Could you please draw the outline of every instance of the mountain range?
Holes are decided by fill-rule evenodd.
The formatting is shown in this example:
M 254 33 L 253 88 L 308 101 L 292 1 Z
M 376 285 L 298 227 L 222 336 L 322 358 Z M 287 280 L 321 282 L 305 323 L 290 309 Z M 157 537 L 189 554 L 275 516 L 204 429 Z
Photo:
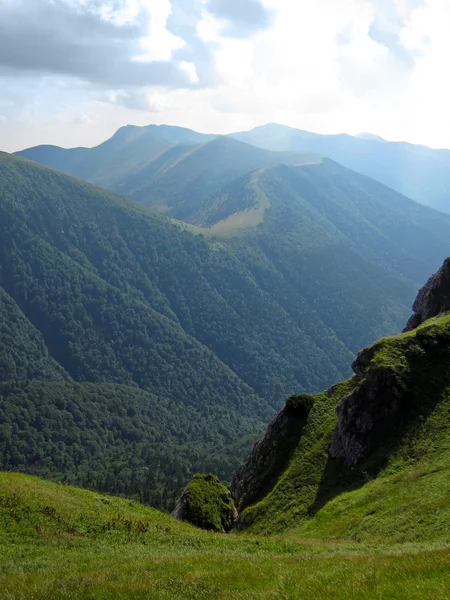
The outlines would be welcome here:
M 181 218 L 187 213 L 183 207 L 178 214 L 175 204 L 186 202 L 190 204 L 215 192 L 238 176 L 255 169 L 284 163 L 290 165 L 316 161 L 322 156 L 332 159 L 350 169 L 370 177 L 400 193 L 423 204 L 444 212 L 450 212 L 450 152 L 402 142 L 389 142 L 371 134 L 349 135 L 322 135 L 275 124 L 268 124 L 251 130 L 218 137 L 210 134 L 201 134 L 187 129 L 165 125 L 140 127 L 128 126 L 122 128 L 109 140 L 94 148 L 77 148 L 67 150 L 52 146 L 39 146 L 21 151 L 19 155 L 91 182 Z M 226 143 L 226 138 L 245 142 L 248 146 Z
M 322 135 L 275 124 L 268 124 L 246 132 L 232 134 L 234 138 L 259 147 L 277 151 L 312 152 L 328 157 L 348 168 L 372 178 L 406 196 L 443 212 L 450 213 L 450 150 L 445 149 L 439 150 L 420 145 L 416 145 L 403 142 L 389 142 L 380 137 L 367 134 L 352 136 L 346 134 L 330 135 Z
M 276 154 L 222 136 L 192 147 L 172 146 L 168 152 L 182 151 L 183 158 L 171 164 L 164 203 L 186 221 L 178 221 L 57 171 L 5 153 L 0 156 L 0 281 L 4 318 L 0 372 L 5 385 L 3 468 L 18 468 L 137 497 L 167 508 L 183 483 L 200 464 L 227 480 L 267 418 L 290 394 L 317 391 L 348 375 L 348 366 L 354 353 L 374 338 L 399 331 L 419 283 L 450 251 L 450 219 L 330 160 L 303 154 Z M 36 397 L 49 404 L 39 428 L 34 425 Z M 92 443 L 81 442 L 87 423 L 91 423 Z M 222 174 L 206 180 L 211 164 Z M 17 429 L 17 406 L 26 415 Z M 99 405 L 109 406 L 105 419 L 100 419 Z M 198 194 L 186 194 L 196 181 Z M 95 456 L 110 457 L 101 466 Z M 173 414 L 183 415 L 174 428 Z M 80 432 L 74 437 L 66 433 L 75 429 Z

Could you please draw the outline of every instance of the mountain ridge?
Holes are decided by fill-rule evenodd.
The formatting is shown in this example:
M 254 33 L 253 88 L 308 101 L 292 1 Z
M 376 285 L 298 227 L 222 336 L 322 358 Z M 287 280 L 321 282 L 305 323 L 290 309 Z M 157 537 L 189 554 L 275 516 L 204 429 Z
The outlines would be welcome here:
M 414 479 L 406 480 L 408 471 L 417 470 L 421 477 L 433 478 L 435 473 L 440 473 L 450 452 L 450 422 L 448 416 L 450 397 L 450 381 L 447 367 L 450 345 L 450 316 L 448 302 L 450 263 L 448 258 L 437 274 L 432 276 L 418 294 L 419 304 L 430 317 L 397 336 L 382 339 L 359 353 L 352 366 L 354 373 L 352 378 L 315 396 L 307 395 L 292 396 L 270 424 L 264 437 L 255 444 L 249 457 L 236 473 L 231 486 L 231 492 L 240 511 L 240 527 L 248 528 L 253 532 L 274 532 L 288 529 L 311 534 L 328 535 L 337 528 L 332 519 L 338 515 L 340 531 L 357 526 L 366 535 L 371 535 L 370 519 L 350 524 L 343 521 L 344 514 L 338 503 L 348 506 L 359 502 L 376 504 L 378 497 L 371 497 L 371 490 L 385 483 L 385 496 L 380 503 L 401 503 L 398 526 L 407 538 L 409 521 L 415 510 L 424 510 L 428 503 L 434 503 L 448 511 L 442 486 L 430 487 L 420 508 L 402 498 L 395 498 L 395 481 L 409 481 L 408 498 L 413 499 Z M 386 507 L 383 519 L 391 529 L 396 524 Z
M 229 135 L 235 138 L 263 148 L 280 151 L 308 151 L 330 158 L 346 167 L 376 180 L 406 196 L 438 210 L 450 213 L 450 199 L 447 191 L 450 186 L 449 168 L 450 162 L 450 149 L 436 150 L 425 146 L 410 144 L 403 142 L 392 142 L 363 138 L 346 134 L 323 135 L 276 124 L 267 124 L 246 132 L 240 132 Z

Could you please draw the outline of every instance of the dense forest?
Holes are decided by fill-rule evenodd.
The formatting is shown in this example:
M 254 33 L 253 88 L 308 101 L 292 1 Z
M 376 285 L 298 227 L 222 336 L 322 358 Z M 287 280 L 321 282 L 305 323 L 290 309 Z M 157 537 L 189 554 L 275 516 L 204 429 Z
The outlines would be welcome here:
M 374 338 L 400 330 L 423 272 L 429 273 L 449 250 L 449 220 L 329 161 L 296 168 L 285 166 L 261 170 L 237 180 L 218 194 L 197 204 L 189 219 L 198 226 L 184 225 L 81 181 L 11 155 L 0 154 L 0 379 L 4 382 L 0 396 L 3 469 L 17 469 L 136 497 L 166 509 L 193 471 L 212 471 L 227 480 L 269 418 L 291 393 L 318 391 L 347 376 L 354 352 Z
M 184 405 L 171 399 L 161 398 L 140 389 L 120 385 L 67 382 L 29 381 L 10 381 L 0 384 L 0 469 L 28 472 L 64 482 L 120 495 L 124 495 L 166 510 L 172 509 L 182 487 L 195 471 L 214 472 L 226 481 L 248 451 L 256 433 L 261 433 L 254 420 L 246 419 L 238 411 L 217 407 L 208 410 Z

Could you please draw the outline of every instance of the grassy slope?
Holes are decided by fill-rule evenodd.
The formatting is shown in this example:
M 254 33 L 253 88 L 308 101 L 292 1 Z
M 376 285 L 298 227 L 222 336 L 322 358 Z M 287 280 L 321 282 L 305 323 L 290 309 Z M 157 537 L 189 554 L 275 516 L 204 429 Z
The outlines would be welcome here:
M 201 531 L 172 519 L 164 514 L 128 501 L 51 483 L 24 475 L 1 473 L 0 478 L 0 573 L 3 599 L 83 598 L 88 599 L 132 598 L 137 599 L 184 599 L 221 598 L 225 599 L 282 598 L 308 599 L 313 597 L 338 600 L 384 598 L 404 600 L 445 598 L 448 582 L 448 547 L 442 544 L 421 544 L 373 546 L 351 541 L 314 541 L 279 537 L 261 538 L 245 535 L 224 535 Z
M 359 600 L 378 598 L 399 600 L 448 599 L 450 496 L 449 492 L 450 448 L 450 374 L 446 368 L 450 333 L 450 313 L 426 322 L 415 331 L 376 342 L 370 369 L 386 369 L 395 374 L 398 383 L 410 393 L 407 413 L 395 437 L 386 439 L 359 468 L 351 472 L 327 462 L 327 449 L 335 421 L 334 406 L 356 384 L 356 378 L 335 386 L 330 392 L 317 395 L 296 454 L 271 493 L 261 502 L 245 512 L 247 523 L 252 516 L 253 524 L 246 533 L 223 535 L 199 530 L 133 502 L 13 473 L 0 473 L 0 574 L 4 599 L 84 598 L 88 599 L 131 598 L 135 599 L 260 598 Z M 439 343 L 439 360 L 427 350 Z
M 450 337 L 450 313 L 426 322 L 416 330 L 377 342 L 370 368 L 394 374 L 398 386 L 406 391 L 408 403 L 401 423 L 364 462 L 351 470 L 328 458 L 328 449 L 336 422 L 335 407 L 358 383 L 356 378 L 335 386 L 329 391 L 318 395 L 290 464 L 279 476 L 276 485 L 264 499 L 244 511 L 244 521 L 252 533 L 270 533 L 289 530 L 300 536 L 333 538 L 354 537 L 360 540 L 379 542 L 390 538 L 394 541 L 413 541 L 417 539 L 440 539 L 449 544 L 450 536 L 447 525 L 450 517 L 450 497 L 448 483 L 450 476 L 450 373 L 447 366 Z M 438 340 L 444 343 L 438 359 L 429 349 Z

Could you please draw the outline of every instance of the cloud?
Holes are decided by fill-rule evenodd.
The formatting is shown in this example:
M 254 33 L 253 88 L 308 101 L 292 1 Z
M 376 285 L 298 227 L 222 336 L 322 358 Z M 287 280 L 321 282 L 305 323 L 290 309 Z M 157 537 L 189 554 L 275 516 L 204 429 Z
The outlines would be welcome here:
M 375 12 L 374 18 L 369 29 L 369 36 L 376 42 L 384 46 L 389 52 L 392 59 L 400 61 L 406 66 L 413 67 L 414 63 L 415 55 L 406 48 L 403 44 L 400 35 L 412 13 L 416 9 L 424 2 L 422 0 L 382 0 L 377 0 L 374 2 Z
M 224 34 L 239 37 L 246 36 L 258 30 L 266 28 L 270 25 L 272 17 L 271 11 L 266 8 L 260 0 L 207 0 L 206 5 L 207 11 L 216 18 L 227 22 Z
M 180 62 L 172 59 L 174 52 L 184 46 L 184 42 L 166 29 L 166 22 L 170 12 L 170 0 L 112 0 L 108 2 L 101 0 L 4 0 L 0 6 L 0 74 L 27 75 L 31 74 L 40 75 L 48 74 L 70 76 L 101 86 L 127 86 L 160 85 L 178 87 L 192 85 L 192 78 Z
M 447 122 L 450 94 L 445 77 L 450 47 L 447 24 L 450 20 L 449 0 L 254 0 L 35 0 L 0 0 L 0 113 L 8 119 L 0 123 L 2 149 L 15 149 L 40 143 L 56 143 L 64 146 L 95 145 L 111 135 L 123 124 L 169 123 L 208 132 L 225 133 L 275 121 L 303 129 L 325 133 L 372 131 L 387 139 L 405 139 L 435 146 L 450 146 L 450 132 L 441 124 Z

